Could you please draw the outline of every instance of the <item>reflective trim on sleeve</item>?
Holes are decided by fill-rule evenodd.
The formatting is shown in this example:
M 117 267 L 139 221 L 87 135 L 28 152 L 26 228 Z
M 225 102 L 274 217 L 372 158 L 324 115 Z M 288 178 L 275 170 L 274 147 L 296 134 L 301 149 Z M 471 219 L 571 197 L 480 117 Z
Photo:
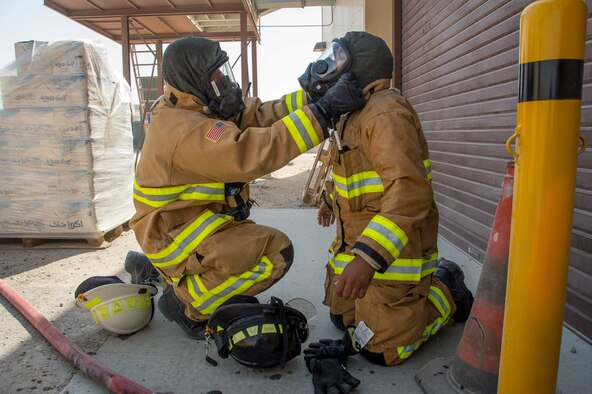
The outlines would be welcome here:
M 419 258 L 417 259 L 396 259 L 383 273 L 375 272 L 372 279 L 379 280 L 402 281 L 409 282 L 419 282 L 424 275 L 422 275 L 423 263 L 429 261 Z M 329 265 L 336 275 L 341 275 L 346 265 L 356 257 L 353 255 L 342 253 L 338 253 L 338 254 L 329 258 Z
M 224 183 L 215 183 L 191 184 L 158 188 L 142 187 L 134 180 L 133 198 L 147 205 L 158 208 L 166 205 L 171 202 L 179 200 L 190 200 L 205 201 L 209 202 L 214 201 L 225 201 L 225 187 Z
M 445 296 L 440 289 L 435 286 L 430 286 L 428 297 L 429 300 L 436 308 L 440 312 L 441 316 L 435 319 L 434 322 L 425 327 L 421 338 L 411 345 L 397 347 L 397 352 L 400 359 L 405 359 L 411 356 L 413 352 L 419 348 L 423 343 L 427 341 L 429 337 L 434 335 L 438 330 L 448 322 L 451 310 L 449 303 Z
M 282 118 L 282 122 L 285 124 L 298 147 L 300 152 L 304 153 L 320 143 L 319 139 L 312 123 L 301 109 L 298 109 L 286 117 Z
M 291 113 L 300 108 L 303 106 L 303 99 L 304 91 L 305 90 L 301 89 L 300 90 L 287 94 L 285 99 L 286 101 L 286 105 L 289 112 L 290 113 Z
M 209 210 L 205 210 L 201 215 L 175 237 L 172 243 L 160 252 L 146 255 L 155 267 L 162 268 L 176 265 L 182 262 L 192 253 L 202 240 L 221 226 L 225 225 L 232 220 L 232 216 L 215 213 Z
M 421 273 L 422 278 L 431 274 L 435 271 L 438 263 L 438 256 L 439 258 L 438 252 L 435 252 L 424 258 L 422 265 L 422 275 Z
M 268 278 L 272 273 L 273 265 L 267 257 L 263 256 L 260 261 L 252 269 L 245 272 L 238 276 L 233 276 L 211 290 L 207 290 L 200 278 L 198 274 L 186 275 L 188 291 L 193 298 L 191 305 L 196 308 L 199 312 L 205 315 L 210 314 L 220 305 L 235 295 L 242 294 L 256 283 L 260 282 Z
M 408 238 L 404 231 L 395 223 L 383 216 L 379 215 L 375 215 L 362 233 L 362 235 L 366 236 L 376 242 L 389 251 L 395 260 L 407 244 L 408 242 Z
M 367 171 L 352 175 L 347 178 L 333 173 L 333 180 L 336 192 L 341 196 L 347 199 L 350 199 L 366 193 L 371 193 L 384 192 L 384 187 L 380 176 L 374 171 Z
M 432 180 L 432 176 L 431 163 L 429 159 L 426 159 L 422 161 L 425 168 L 426 172 L 427 179 L 431 181 Z

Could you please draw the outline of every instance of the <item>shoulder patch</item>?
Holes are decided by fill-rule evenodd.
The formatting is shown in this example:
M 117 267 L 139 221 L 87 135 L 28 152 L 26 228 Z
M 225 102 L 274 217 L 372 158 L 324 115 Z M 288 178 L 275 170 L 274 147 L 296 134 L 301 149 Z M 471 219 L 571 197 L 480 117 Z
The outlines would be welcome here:
M 218 142 L 226 130 L 230 128 L 230 125 L 226 124 L 225 123 L 220 121 L 216 123 L 210 128 L 205 137 L 208 141 L 209 140 L 213 142 Z

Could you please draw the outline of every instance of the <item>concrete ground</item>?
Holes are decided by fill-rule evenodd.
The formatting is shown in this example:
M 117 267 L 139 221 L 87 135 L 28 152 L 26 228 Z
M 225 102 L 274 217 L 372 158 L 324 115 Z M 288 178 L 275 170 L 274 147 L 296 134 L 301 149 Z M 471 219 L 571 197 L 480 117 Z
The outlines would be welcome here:
M 74 306 L 72 294 L 74 289 L 65 289 L 52 293 L 54 287 L 60 288 L 59 279 L 47 274 L 50 283 L 44 280 L 43 267 L 38 267 L 4 279 L 16 289 L 19 283 L 38 281 L 35 285 L 46 288 L 44 299 L 28 298 L 32 293 L 20 291 L 29 302 L 39 309 L 70 338 L 76 343 L 83 342 L 85 351 L 92 353 L 94 358 L 112 369 L 156 392 L 193 393 L 206 393 L 215 390 L 225 394 L 240 393 L 313 393 L 312 378 L 301 356 L 289 362 L 284 369 L 256 370 L 243 367 L 232 359 L 220 360 L 218 366 L 214 367 L 205 361 L 205 346 L 203 342 L 192 341 L 173 323 L 166 321 L 158 311 L 149 326 L 134 335 L 124 338 L 107 334 L 94 324 L 88 313 Z M 251 217 L 257 222 L 275 227 L 287 233 L 294 243 L 296 255 L 294 264 L 286 276 L 273 287 L 258 297 L 264 303 L 273 295 L 287 301 L 294 298 L 306 298 L 315 305 L 319 314 L 310 321 L 311 332 L 309 341 L 321 338 L 338 338 L 342 335 L 329 321 L 327 308 L 322 305 L 322 290 L 328 246 L 333 236 L 334 228 L 325 229 L 316 225 L 316 209 L 254 209 Z M 0 308 L 2 347 L 0 351 L 0 383 L 0 391 L 9 393 L 42 391 L 70 393 L 102 393 L 108 391 L 75 369 L 73 379 L 64 385 L 48 382 L 54 373 L 48 365 L 38 372 L 38 382 L 31 368 L 36 351 L 42 352 L 47 345 L 31 326 L 4 300 L 0 300 L 4 308 Z M 451 323 L 421 348 L 403 365 L 388 368 L 372 365 L 360 357 L 352 357 L 348 362 L 348 371 L 362 382 L 356 393 L 422 393 L 414 380 L 415 374 L 430 361 L 438 357 L 453 357 L 463 332 L 463 325 Z M 557 393 L 590 393 L 592 369 L 592 346 L 564 328 L 558 377 Z M 123 269 L 123 261 L 105 264 L 100 261 L 106 254 L 88 254 L 79 267 L 66 274 L 85 278 L 78 270 L 96 275 L 116 275 L 125 280 L 130 279 Z M 475 291 L 481 266 L 442 239 L 440 246 L 442 256 L 456 261 L 465 271 L 469 288 Z M 127 249 L 140 250 L 132 235 L 125 234 L 113 242 L 109 249 L 123 257 Z M 60 314 L 79 314 L 80 318 L 73 327 L 60 327 Z M 60 355 L 56 351 L 49 358 L 50 365 L 68 369 Z M 72 297 L 71 304 L 53 305 L 49 311 L 45 305 L 63 297 L 64 292 Z M 24 372 L 20 375 L 6 367 L 12 361 L 23 364 Z M 74 252 L 68 261 L 81 261 Z M 56 259 L 47 264 L 65 264 Z M 32 256 L 30 250 L 21 256 Z M 15 335 L 19 341 L 10 341 Z M 90 343 L 96 339 L 95 348 Z M 0 257 L 0 267 L 4 263 Z

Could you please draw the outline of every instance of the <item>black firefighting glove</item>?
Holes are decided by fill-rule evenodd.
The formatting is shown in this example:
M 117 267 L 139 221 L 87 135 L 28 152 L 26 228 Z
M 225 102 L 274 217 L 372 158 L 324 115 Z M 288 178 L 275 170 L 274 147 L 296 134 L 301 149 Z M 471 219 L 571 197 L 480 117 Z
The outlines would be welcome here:
M 315 103 L 309 106 L 319 121 L 324 121 L 326 127 L 334 128 L 340 117 L 345 114 L 354 111 L 363 107 L 366 101 L 355 77 L 352 73 L 347 73 L 342 75 L 335 85 L 328 89 L 324 96 Z
M 317 342 L 310 343 L 307 348 L 303 351 L 307 367 L 309 365 L 312 359 L 324 359 L 333 358 L 343 362 L 350 356 L 357 354 L 359 352 L 353 336 L 355 330 L 355 326 L 348 326 L 342 339 L 332 340 L 334 339 L 321 339 Z
M 360 381 L 349 373 L 344 365 L 338 359 L 312 359 L 307 367 L 313 375 L 314 394 L 347 394 L 360 385 Z

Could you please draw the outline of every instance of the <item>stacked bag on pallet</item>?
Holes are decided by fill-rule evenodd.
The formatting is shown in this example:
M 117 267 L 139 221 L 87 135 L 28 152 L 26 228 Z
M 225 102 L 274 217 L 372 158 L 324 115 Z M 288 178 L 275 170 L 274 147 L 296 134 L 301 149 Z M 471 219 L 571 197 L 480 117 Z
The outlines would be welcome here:
M 134 211 L 131 195 L 134 167 L 131 121 L 131 98 L 129 84 L 108 64 L 105 47 L 98 42 L 72 41 L 38 42 L 31 41 L 15 44 L 16 60 L 0 70 L 0 95 L 2 103 L 0 111 L 0 227 L 0 238 L 96 238 L 130 219 Z

